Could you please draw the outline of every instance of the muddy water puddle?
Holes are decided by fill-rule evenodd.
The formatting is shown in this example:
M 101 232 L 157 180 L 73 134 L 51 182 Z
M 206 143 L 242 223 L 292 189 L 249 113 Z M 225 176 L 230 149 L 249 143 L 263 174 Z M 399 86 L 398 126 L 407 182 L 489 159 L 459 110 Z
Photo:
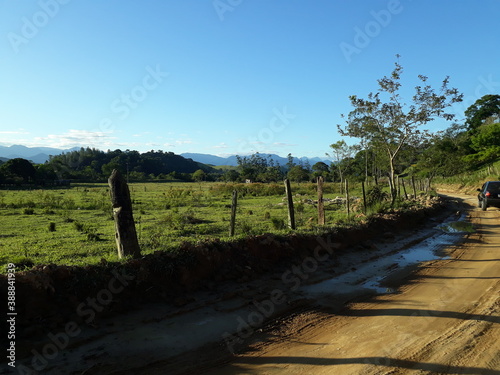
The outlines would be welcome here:
M 383 281 L 392 274 L 407 268 L 415 267 L 424 262 L 442 259 L 449 259 L 443 249 L 460 241 L 465 233 L 470 233 L 474 231 L 472 224 L 465 221 L 466 217 L 460 217 L 458 221 L 454 220 L 446 221 L 434 228 L 434 233 L 417 244 L 403 250 L 391 253 L 357 266 L 351 271 L 320 282 L 316 284 L 304 286 L 301 291 L 312 297 L 320 297 L 326 295 L 377 294 L 383 294 L 394 293 L 397 289 L 385 287 Z

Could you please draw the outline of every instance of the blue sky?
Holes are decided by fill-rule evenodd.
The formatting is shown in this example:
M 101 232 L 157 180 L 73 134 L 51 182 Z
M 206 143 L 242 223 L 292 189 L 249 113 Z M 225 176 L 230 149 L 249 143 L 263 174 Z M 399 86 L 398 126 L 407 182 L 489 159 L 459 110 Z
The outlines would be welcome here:
M 163 150 L 177 153 L 194 152 L 224 155 L 256 152 L 300 156 L 324 156 L 330 145 L 340 139 L 336 125 L 344 123 L 340 116 L 352 110 L 348 97 L 354 94 L 363 97 L 377 89 L 376 80 L 393 71 L 396 53 L 402 56 L 404 93 L 410 98 L 418 74 L 426 75 L 436 89 L 447 74 L 451 77 L 451 85 L 465 94 L 465 101 L 452 109 L 460 120 L 466 107 L 485 94 L 500 94 L 500 34 L 498 30 L 499 1 L 365 0 L 361 1 L 307 0 L 118 0 L 96 1 L 72 0 L 42 0 L 36 1 L 0 0 L 0 145 L 18 144 L 64 148 L 86 146 L 107 149 Z M 433 130 L 445 129 L 450 123 L 435 121 L 428 126 Z

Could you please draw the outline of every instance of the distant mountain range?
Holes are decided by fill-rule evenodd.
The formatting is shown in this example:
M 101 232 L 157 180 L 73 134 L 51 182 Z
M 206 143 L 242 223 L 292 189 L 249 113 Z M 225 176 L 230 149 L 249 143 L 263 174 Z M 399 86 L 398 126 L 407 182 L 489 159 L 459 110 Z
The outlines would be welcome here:
M 69 149 L 61 149 L 46 147 L 29 147 L 21 145 L 14 145 L 8 147 L 4 146 L 0 146 L 0 160 L 6 161 L 6 159 L 23 158 L 29 160 L 36 164 L 44 163 L 48 160 L 50 155 L 58 155 L 64 152 L 69 152 L 79 150 L 81 147 L 76 147 Z M 236 155 L 224 157 L 209 154 L 195 153 L 183 153 L 179 155 L 191 159 L 194 161 L 205 164 L 216 166 L 238 166 Z M 300 158 L 294 157 L 294 162 L 297 163 L 308 161 L 311 166 L 320 161 L 329 162 L 331 159 L 318 157 L 310 158 L 304 157 Z M 270 155 L 273 161 L 281 165 L 287 165 L 288 159 L 275 154 L 267 154 L 263 153 L 260 155 L 266 158 Z
M 195 161 L 205 164 L 217 166 L 238 166 L 236 155 L 232 155 L 227 157 L 221 157 L 209 154 L 193 153 L 182 153 L 180 155 L 186 158 L 189 158 Z M 330 162 L 331 160 L 325 157 L 325 158 L 314 157 L 312 158 L 302 157 L 300 158 L 294 157 L 294 163 L 299 163 L 308 161 L 311 166 L 320 161 L 325 162 Z M 273 161 L 283 166 L 287 164 L 288 159 L 275 154 L 269 154 L 261 153 L 260 155 L 267 159 L 269 155 Z
M 79 150 L 81 147 L 75 147 L 70 149 L 64 150 L 55 148 L 45 147 L 28 147 L 21 145 L 14 145 L 8 147 L 4 146 L 0 146 L 0 158 L 11 159 L 17 158 L 21 158 L 29 160 L 36 164 L 44 163 L 48 160 L 50 155 L 58 155 L 64 152 L 69 152 L 75 150 Z

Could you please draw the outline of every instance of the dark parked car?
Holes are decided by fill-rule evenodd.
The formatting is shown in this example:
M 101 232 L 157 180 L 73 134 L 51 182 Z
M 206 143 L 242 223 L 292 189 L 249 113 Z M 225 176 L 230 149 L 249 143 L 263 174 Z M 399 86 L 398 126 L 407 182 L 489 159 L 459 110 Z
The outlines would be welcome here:
M 481 189 L 478 189 L 479 194 L 478 195 L 478 204 L 480 208 L 484 211 L 489 207 L 496 207 L 500 208 L 500 181 L 488 181 L 483 185 Z

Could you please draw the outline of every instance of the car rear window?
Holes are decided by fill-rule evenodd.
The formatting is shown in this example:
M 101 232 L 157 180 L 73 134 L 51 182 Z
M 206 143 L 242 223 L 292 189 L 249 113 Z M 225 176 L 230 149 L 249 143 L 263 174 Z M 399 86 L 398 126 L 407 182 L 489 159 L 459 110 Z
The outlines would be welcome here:
M 487 191 L 494 193 L 500 193 L 500 182 L 489 182 L 487 186 Z

